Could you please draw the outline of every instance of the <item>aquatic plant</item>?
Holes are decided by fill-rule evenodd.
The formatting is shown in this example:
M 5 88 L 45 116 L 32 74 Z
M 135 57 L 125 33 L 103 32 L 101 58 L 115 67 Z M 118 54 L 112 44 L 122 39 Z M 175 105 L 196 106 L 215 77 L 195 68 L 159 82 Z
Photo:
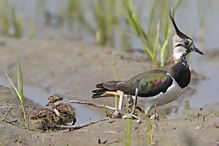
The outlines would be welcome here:
M 136 11 L 134 11 L 132 0 L 128 0 L 128 2 L 124 0 L 122 0 L 122 4 L 118 4 L 121 11 L 122 12 L 129 23 L 134 29 L 135 31 L 135 36 L 139 38 L 140 39 L 145 51 L 150 58 L 151 58 L 154 65 L 155 67 L 156 65 L 156 51 L 155 49 L 151 50 L 150 48 L 154 48 L 148 46 L 151 45 L 149 38 L 147 34 L 142 27 L 140 23 L 139 18 Z
M 35 23 L 31 22 L 30 21 L 28 30 L 29 34 L 29 38 L 34 38 L 35 34 L 35 31 L 34 24 Z
M 70 28 L 73 26 L 73 23 L 76 18 L 78 14 L 80 14 L 81 9 L 82 11 L 80 0 L 68 0 L 67 5 L 67 18 L 68 24 Z
M 166 58 L 169 58 L 168 54 L 168 42 L 170 38 L 172 31 L 171 32 L 172 29 L 169 24 L 170 22 L 169 18 L 167 18 L 168 16 L 168 11 L 165 9 L 166 10 L 161 12 L 167 15 L 162 15 L 161 22 L 158 22 L 155 29 L 154 29 L 152 24 L 154 21 L 154 16 L 155 6 L 158 6 L 154 4 L 151 10 L 150 15 L 147 31 L 145 30 L 140 22 L 139 16 L 137 11 L 134 9 L 134 5 L 132 1 L 132 0 L 122 0 L 122 3 L 118 3 L 118 5 L 121 11 L 133 29 L 134 29 L 135 33 L 134 35 L 140 40 L 145 51 L 145 52 L 153 62 L 153 68 L 157 68 L 157 62 L 159 62 L 159 56 L 158 56 L 160 53 L 160 67 L 164 66 L 164 65 L 167 60 Z M 164 41 L 162 43 L 160 40 L 160 24 L 163 29 L 164 34 L 163 32 Z M 177 9 L 181 2 L 181 0 L 179 0 L 176 6 L 175 11 Z
M 150 119 L 148 113 L 146 116 L 145 113 L 143 113 L 145 121 L 145 122 L 149 136 L 149 144 L 152 144 L 153 142 L 153 131 L 152 126 L 150 122 Z
M 126 141 L 125 145 L 128 146 L 132 145 L 131 144 L 131 134 L 132 124 L 132 120 L 128 117 L 126 120 Z
M 113 36 L 115 28 L 115 24 L 117 23 L 118 15 L 116 15 L 116 8 L 115 10 L 116 5 L 115 0 L 111 0 L 105 1 L 101 0 L 97 0 L 96 2 L 97 3 L 92 5 L 92 13 L 93 13 L 96 24 L 96 38 L 97 44 L 101 45 L 102 46 L 113 46 Z
M 116 63 L 115 56 L 113 56 L 113 61 L 112 66 L 115 79 L 115 81 L 118 81 L 118 72 L 116 67 Z M 117 100 L 117 98 L 118 100 L 117 95 L 115 95 L 115 106 L 116 110 L 118 107 L 117 102 L 118 104 Z
M 23 35 L 23 20 L 21 16 L 18 17 L 16 14 L 14 5 L 11 10 L 11 14 L 12 24 L 14 31 L 15 36 L 18 37 L 22 37 Z
M 0 7 L 1 13 L 1 24 L 2 28 L 1 28 L 3 32 L 3 34 L 8 35 L 9 31 L 9 18 L 8 9 L 8 5 L 7 1 L 0 0 L 2 1 L 0 1 L 1 3 Z
M 6 75 L 8 79 L 13 87 L 14 91 L 16 92 L 17 96 L 21 103 L 22 108 L 25 122 L 25 126 L 28 131 L 29 127 L 29 124 L 27 116 L 25 104 L 24 100 L 23 91 L 23 80 L 21 67 L 20 62 L 18 57 L 17 60 L 18 64 L 17 69 L 17 89 L 14 84 L 11 80 L 6 71 L 5 72 Z
M 4 35 L 16 35 L 14 36 L 19 37 L 23 36 L 23 20 L 21 16 L 18 17 L 16 12 L 15 11 L 15 6 L 13 6 L 13 7 L 9 5 L 8 1 L 7 1 L 1 0 L 3 1 L 0 1 L 2 5 L 0 7 L 1 21 L 1 29 Z M 10 27 L 14 28 L 13 29 L 13 32 L 10 31 Z
M 105 100 L 103 106 L 103 107 L 105 115 L 106 115 L 107 118 L 108 116 L 106 109 Z

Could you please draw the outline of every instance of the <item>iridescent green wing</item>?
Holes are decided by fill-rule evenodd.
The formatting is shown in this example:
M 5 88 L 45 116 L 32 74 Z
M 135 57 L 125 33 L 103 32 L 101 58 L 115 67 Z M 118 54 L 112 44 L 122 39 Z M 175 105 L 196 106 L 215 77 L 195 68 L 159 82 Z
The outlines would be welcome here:
M 135 89 L 137 88 L 139 89 L 138 93 L 138 97 L 139 96 L 145 97 L 154 96 L 162 92 L 165 93 L 167 90 L 172 84 L 173 80 L 169 74 L 167 74 L 167 72 L 163 70 L 153 70 L 148 72 L 142 73 L 132 78 L 126 82 L 125 81 L 124 85 L 119 89 L 130 95 L 135 95 Z

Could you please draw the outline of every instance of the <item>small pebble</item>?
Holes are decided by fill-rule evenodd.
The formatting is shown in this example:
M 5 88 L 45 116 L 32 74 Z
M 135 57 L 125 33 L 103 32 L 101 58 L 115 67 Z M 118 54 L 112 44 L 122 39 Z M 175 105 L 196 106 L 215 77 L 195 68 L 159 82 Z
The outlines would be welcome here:
M 114 120 L 110 121 L 108 122 L 111 123 L 115 122 L 115 120 Z
M 157 129 L 155 128 L 158 128 L 158 126 L 159 125 L 155 124 L 154 123 L 153 128 Z
M 174 128 L 171 128 L 171 130 L 176 130 L 176 127 L 172 127 Z
M 199 130 L 201 128 L 198 126 L 194 129 Z
M 156 143 L 155 142 L 151 142 L 151 145 L 155 145 Z

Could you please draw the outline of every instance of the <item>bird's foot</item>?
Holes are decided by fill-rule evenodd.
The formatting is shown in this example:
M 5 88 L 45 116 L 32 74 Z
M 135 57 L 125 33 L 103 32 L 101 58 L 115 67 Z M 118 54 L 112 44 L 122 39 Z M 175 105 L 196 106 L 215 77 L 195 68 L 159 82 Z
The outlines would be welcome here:
M 122 118 L 123 112 L 122 111 L 117 109 L 118 110 L 108 111 L 107 112 L 107 117 L 114 118 Z
M 127 114 L 121 117 L 124 119 L 128 119 L 127 118 L 133 119 L 137 119 L 136 123 L 137 121 L 137 123 L 141 123 L 141 121 L 140 117 L 137 116 L 133 114 Z
M 159 114 L 157 112 L 155 113 L 154 114 L 150 116 L 150 120 L 159 120 Z
M 138 119 L 138 117 L 136 115 L 132 114 L 127 114 L 121 117 L 124 119 L 130 118 L 134 119 Z
M 139 124 L 142 122 L 140 116 L 136 121 L 136 123 L 140 123 Z

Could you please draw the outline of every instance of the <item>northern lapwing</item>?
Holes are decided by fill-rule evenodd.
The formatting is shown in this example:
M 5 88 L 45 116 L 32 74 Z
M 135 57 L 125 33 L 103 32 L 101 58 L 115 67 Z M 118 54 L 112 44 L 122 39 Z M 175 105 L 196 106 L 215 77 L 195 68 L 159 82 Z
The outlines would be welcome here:
M 169 16 L 173 25 L 175 29 L 175 33 L 172 37 L 172 53 L 170 57 L 169 61 L 166 66 L 156 69 L 147 71 L 139 74 L 126 81 L 110 81 L 102 83 L 97 84 L 96 87 L 97 89 L 92 91 L 93 93 L 92 98 L 97 98 L 123 94 L 126 95 L 131 95 L 136 97 L 138 96 L 142 99 L 146 100 L 147 105 L 145 111 L 146 115 L 155 105 L 160 106 L 171 102 L 175 100 L 182 94 L 184 89 L 189 85 L 191 77 L 189 66 L 187 62 L 186 57 L 190 52 L 196 52 L 204 56 L 204 53 L 199 50 L 195 45 L 192 39 L 183 33 L 179 30 L 171 13 L 169 10 Z M 137 98 L 135 101 L 137 104 Z
M 72 125 L 74 125 L 76 121 L 75 113 L 75 109 L 69 104 L 66 104 L 62 103 L 63 97 L 62 97 L 57 94 L 55 94 L 51 96 L 48 99 L 48 104 L 45 106 L 51 106 L 53 111 L 55 112 L 57 116 L 59 116 L 63 124 L 71 123 L 72 121 Z

